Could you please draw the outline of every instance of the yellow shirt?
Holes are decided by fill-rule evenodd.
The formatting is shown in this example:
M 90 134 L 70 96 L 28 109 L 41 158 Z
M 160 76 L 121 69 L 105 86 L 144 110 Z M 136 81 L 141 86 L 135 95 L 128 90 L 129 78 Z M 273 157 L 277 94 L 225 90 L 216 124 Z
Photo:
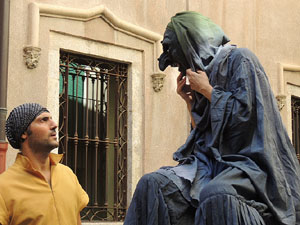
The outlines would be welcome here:
M 0 224 L 5 225 L 76 225 L 79 212 L 87 205 L 89 200 L 88 196 L 79 183 L 76 176 L 69 167 L 59 163 L 63 155 L 54 154 L 50 154 L 51 172 L 51 188 L 40 172 L 33 168 L 28 158 L 18 153 L 15 163 L 6 171 L 0 175 Z

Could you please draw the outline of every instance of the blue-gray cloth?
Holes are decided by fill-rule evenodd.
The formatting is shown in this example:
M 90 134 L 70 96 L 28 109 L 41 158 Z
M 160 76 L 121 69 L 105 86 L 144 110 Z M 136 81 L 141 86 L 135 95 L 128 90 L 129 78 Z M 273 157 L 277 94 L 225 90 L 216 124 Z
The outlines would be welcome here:
M 265 73 L 257 58 L 249 50 L 227 45 L 221 49 L 206 72 L 214 89 L 212 95 L 211 103 L 201 95 L 196 93 L 196 100 L 192 110 L 193 117 L 196 123 L 196 128 L 192 130 L 185 144 L 174 153 L 174 159 L 180 163 L 174 167 L 164 167 L 154 173 L 149 174 L 143 177 L 137 187 L 125 220 L 125 225 L 156 225 L 179 224 L 176 219 L 171 219 L 174 214 L 168 205 L 171 205 L 164 196 L 172 190 L 177 189 L 159 185 L 156 173 L 164 175 L 166 182 L 170 180 L 178 189 L 180 194 L 174 200 L 178 199 L 179 203 L 176 208 L 175 214 L 182 215 L 182 211 L 186 213 L 185 224 L 206 225 L 291 225 L 300 224 L 300 197 L 299 164 L 296 158 L 296 154 L 281 120 L 276 101 L 272 93 Z M 187 214 L 187 203 L 196 210 L 195 214 L 191 213 Z
M 237 168 L 246 174 L 254 186 L 260 201 L 266 204 L 278 224 L 292 225 L 300 223 L 300 195 L 299 164 L 293 147 L 282 122 L 278 108 L 266 75 L 256 56 L 246 49 L 240 49 L 233 46 L 225 46 L 215 58 L 212 66 L 206 71 L 213 89 L 211 103 L 201 95 L 195 92 L 196 100 L 192 110 L 192 114 L 197 126 L 191 133 L 186 142 L 174 155 L 174 159 L 179 162 L 178 166 L 168 169 L 173 171 L 178 176 L 189 181 L 191 186 L 190 195 L 195 205 L 199 205 L 201 197 L 200 192 L 218 173 L 213 174 L 214 163 L 219 162 L 229 167 Z
M 186 224 L 209 225 L 300 225 L 300 171 L 295 152 L 282 122 L 276 101 L 274 97 L 264 70 L 255 55 L 247 49 L 235 48 L 237 47 L 226 44 L 229 40 L 222 30 L 207 18 L 196 12 L 183 12 L 175 15 L 168 25 L 163 43 L 165 51 L 159 59 L 161 70 L 170 65 L 178 65 L 184 67 L 172 48 L 180 48 L 184 53 L 186 65 L 193 70 L 200 69 L 205 71 L 213 88 L 211 102 L 195 91 L 195 100 L 191 113 L 197 126 L 191 132 L 185 144 L 176 151 L 173 157 L 179 164 L 174 167 L 164 167 L 154 173 L 144 176 L 138 185 L 126 217 L 124 225 L 138 225 L 142 224 L 153 225 L 177 225 L 180 219 L 173 215 L 180 215 L 185 212 L 187 203 L 196 210 L 195 214 L 191 213 L 185 217 Z M 178 189 L 180 194 L 173 197 L 179 201 L 174 213 L 166 193 Z M 172 185 L 163 185 L 159 180 L 157 173 L 165 177 L 165 182 Z M 172 35 L 176 35 L 180 47 L 169 42 L 176 39 Z
M 182 195 L 180 191 L 173 181 L 167 177 L 154 171 L 153 173 L 144 175 L 139 181 L 138 183 L 124 222 L 124 225 L 185 225 L 194 224 L 195 209 L 190 204 Z

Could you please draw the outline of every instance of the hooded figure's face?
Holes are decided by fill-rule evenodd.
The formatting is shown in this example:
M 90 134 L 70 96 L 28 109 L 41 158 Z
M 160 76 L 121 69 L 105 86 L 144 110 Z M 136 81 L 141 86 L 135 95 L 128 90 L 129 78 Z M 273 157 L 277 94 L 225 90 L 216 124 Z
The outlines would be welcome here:
M 176 36 L 175 32 L 167 28 L 164 34 L 164 38 L 162 42 L 161 41 L 163 48 L 163 52 L 159 58 L 158 58 L 160 70 L 164 71 L 169 65 L 173 67 L 179 67 L 179 71 L 185 76 L 185 72 L 189 67 L 183 52 Z
M 226 44 L 229 40 L 220 27 L 215 24 L 208 18 L 196 12 L 187 11 L 179 13 L 172 17 L 167 26 L 162 43 L 163 47 L 163 52 L 159 58 L 159 68 L 163 71 L 170 65 L 179 67 L 179 71 L 184 75 L 186 70 L 190 68 L 194 71 L 200 70 L 205 71 L 206 68 L 215 56 L 220 46 Z

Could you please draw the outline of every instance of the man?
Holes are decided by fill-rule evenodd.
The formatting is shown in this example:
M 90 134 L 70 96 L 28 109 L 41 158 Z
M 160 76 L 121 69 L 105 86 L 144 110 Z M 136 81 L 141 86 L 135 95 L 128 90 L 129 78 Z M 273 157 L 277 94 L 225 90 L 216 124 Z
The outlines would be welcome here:
M 266 75 L 256 56 L 247 49 L 241 49 L 228 44 L 229 40 L 222 30 L 215 24 L 207 18 L 196 12 L 183 12 L 175 15 L 167 26 L 162 43 L 164 52 L 159 59 L 159 66 L 162 71 L 168 66 L 178 66 L 181 73 L 177 79 L 177 92 L 186 102 L 191 114 L 193 128 L 185 144 L 174 153 L 174 160 L 178 161 L 178 165 L 174 167 L 165 167 L 142 177 L 138 184 L 125 220 L 125 225 L 133 224 L 212 225 L 289 225 L 300 224 L 300 194 L 299 165 L 296 158 L 296 154 L 281 120 L 280 114 Z M 186 84 L 187 77 L 190 85 Z
M 7 119 L 6 124 L 6 132 L 7 138 L 11 146 L 16 149 L 20 149 L 15 162 L 7 171 L 0 175 L 0 225 L 8 225 L 33 224 L 38 225 L 53 224 L 68 225 L 81 224 L 80 212 L 87 204 L 89 200 L 87 195 L 80 185 L 75 175 L 70 168 L 59 163 L 63 155 L 50 153 L 53 149 L 58 147 L 57 135 L 56 131 L 57 125 L 52 119 L 51 115 L 47 109 L 36 103 L 27 103 L 14 108 Z

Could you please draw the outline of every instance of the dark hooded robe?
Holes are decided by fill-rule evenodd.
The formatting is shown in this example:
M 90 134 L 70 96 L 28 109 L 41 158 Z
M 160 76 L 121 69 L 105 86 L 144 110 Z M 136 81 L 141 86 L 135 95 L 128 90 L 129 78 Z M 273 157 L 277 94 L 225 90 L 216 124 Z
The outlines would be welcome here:
M 191 132 L 185 144 L 175 152 L 173 158 L 180 163 L 174 167 L 164 167 L 157 171 L 143 177 L 137 187 L 124 224 L 159 224 L 232 225 L 274 225 L 291 225 L 300 224 L 300 195 L 299 164 L 293 147 L 283 125 L 277 105 L 264 70 L 256 56 L 247 49 L 242 49 L 226 44 L 229 40 L 220 28 L 205 17 L 195 12 L 185 12 L 176 14 L 168 25 L 163 42 L 164 52 L 160 58 L 160 69 L 164 69 L 169 65 L 178 65 L 181 72 L 190 67 L 195 71 L 199 69 L 205 71 L 213 88 L 211 102 L 199 93 L 195 92 L 195 99 L 192 110 L 192 115 L 197 125 Z M 174 42 L 178 42 L 180 47 L 172 54 L 173 47 Z M 168 197 L 176 192 L 177 196 Z M 178 199 L 178 205 L 173 203 Z M 185 59 L 178 60 L 178 56 Z

